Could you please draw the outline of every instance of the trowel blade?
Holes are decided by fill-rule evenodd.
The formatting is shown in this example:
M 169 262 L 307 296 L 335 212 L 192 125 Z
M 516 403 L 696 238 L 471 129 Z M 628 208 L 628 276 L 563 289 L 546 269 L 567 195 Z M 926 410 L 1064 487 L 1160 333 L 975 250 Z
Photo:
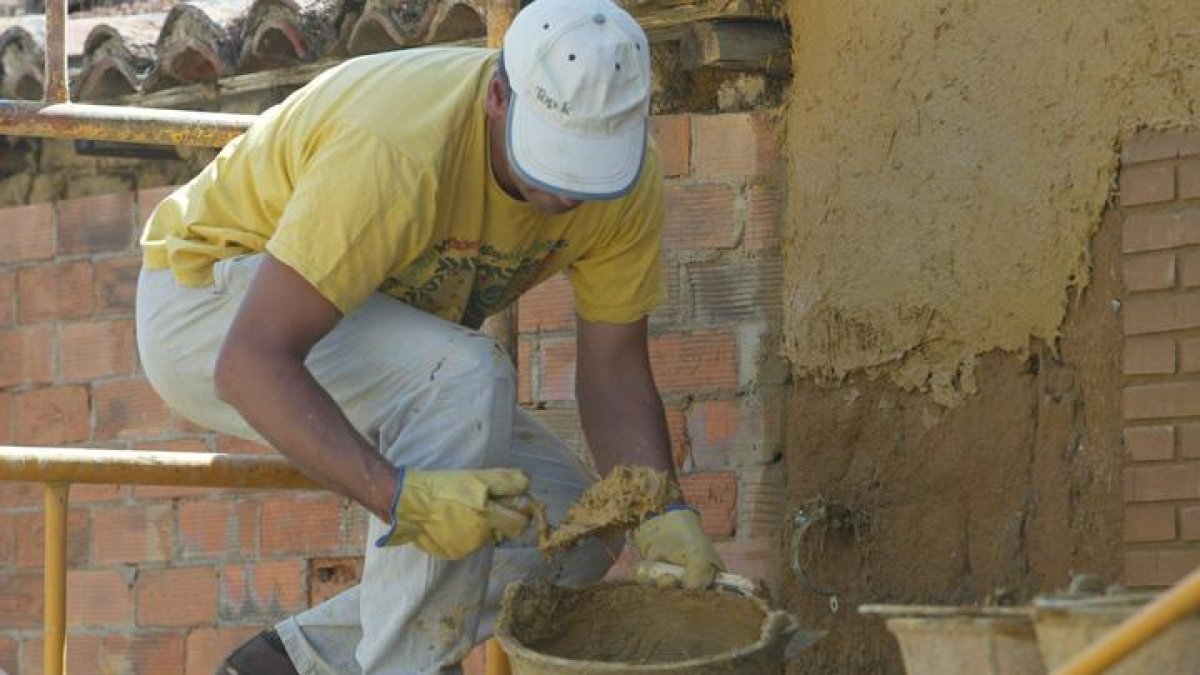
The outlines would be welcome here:
M 802 630 L 796 632 L 791 639 L 785 649 L 784 654 L 784 661 L 790 661 L 795 658 L 803 651 L 827 636 L 828 631 L 806 631 Z

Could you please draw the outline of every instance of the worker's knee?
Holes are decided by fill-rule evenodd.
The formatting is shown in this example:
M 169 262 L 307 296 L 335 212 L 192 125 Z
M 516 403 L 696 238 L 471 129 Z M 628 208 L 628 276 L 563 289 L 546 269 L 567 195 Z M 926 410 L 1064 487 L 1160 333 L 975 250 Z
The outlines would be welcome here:
M 495 340 L 485 335 L 464 333 L 461 337 L 457 336 L 447 344 L 447 349 L 437 361 L 429 364 L 429 381 L 442 386 L 489 387 L 507 390 L 515 387 L 516 373 L 511 359 Z

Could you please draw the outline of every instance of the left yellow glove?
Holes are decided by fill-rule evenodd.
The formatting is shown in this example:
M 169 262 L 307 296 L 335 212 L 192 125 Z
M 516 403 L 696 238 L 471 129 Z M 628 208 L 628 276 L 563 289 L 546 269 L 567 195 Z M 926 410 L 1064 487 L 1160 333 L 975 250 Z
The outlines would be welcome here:
M 643 559 L 672 563 L 684 567 L 684 586 L 693 589 L 702 589 L 711 585 L 717 573 L 724 570 L 725 566 L 708 537 L 703 532 L 698 515 L 687 507 L 668 511 L 643 522 L 633 533 L 634 545 Z
M 438 471 L 401 470 L 392 529 L 375 543 L 381 547 L 411 543 L 434 557 L 454 560 L 464 558 L 487 544 L 519 536 L 527 525 L 528 516 L 498 503 L 495 499 L 522 495 L 529 489 L 529 479 L 523 471 L 512 469 Z

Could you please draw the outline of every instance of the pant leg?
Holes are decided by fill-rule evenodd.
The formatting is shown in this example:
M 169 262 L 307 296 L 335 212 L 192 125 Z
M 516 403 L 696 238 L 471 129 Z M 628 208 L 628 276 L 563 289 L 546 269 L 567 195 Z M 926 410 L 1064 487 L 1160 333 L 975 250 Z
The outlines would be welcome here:
M 470 468 L 514 466 L 530 471 L 533 493 L 547 503 L 554 521 L 592 480 L 566 447 L 513 403 L 514 377 L 508 357 L 487 337 L 376 294 L 315 347 L 306 364 L 359 430 L 394 463 L 419 468 Z M 306 673 L 435 673 L 460 661 L 479 637 L 490 633 L 496 602 L 507 581 L 524 576 L 540 564 L 531 542 L 495 550 L 491 546 L 462 561 L 439 561 L 410 546 L 379 549 L 369 543 L 384 532 L 384 524 L 372 517 L 362 584 L 278 626 L 297 668 Z M 232 408 L 216 399 L 211 380 L 217 352 L 260 256 L 220 262 L 213 289 L 184 289 L 175 285 L 168 272 L 144 272 L 139 284 L 138 335 L 148 377 L 171 406 L 196 422 L 227 433 L 256 439 L 257 435 Z M 601 576 L 618 553 L 600 544 L 580 548 L 557 563 L 562 581 L 587 581 Z

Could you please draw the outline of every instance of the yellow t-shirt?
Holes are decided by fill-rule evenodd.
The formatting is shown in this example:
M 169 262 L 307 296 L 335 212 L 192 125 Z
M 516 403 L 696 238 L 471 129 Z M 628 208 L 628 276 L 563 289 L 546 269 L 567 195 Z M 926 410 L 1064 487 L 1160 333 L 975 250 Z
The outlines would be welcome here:
M 565 215 L 549 216 L 509 196 L 496 184 L 488 160 L 483 94 L 495 66 L 494 50 L 425 47 L 353 59 L 324 73 L 261 116 L 245 134 L 228 144 L 199 175 L 164 200 L 151 215 L 141 238 L 147 268 L 170 268 L 180 284 L 203 287 L 212 283 L 212 264 L 219 259 L 265 250 L 297 271 L 344 313 L 349 313 L 375 290 L 452 321 L 474 327 L 528 289 L 563 269 L 569 269 L 578 313 L 587 320 L 622 323 L 640 319 L 662 300 L 661 235 L 664 215 L 662 179 L 656 152 L 649 147 L 637 188 L 624 198 L 586 203 Z

